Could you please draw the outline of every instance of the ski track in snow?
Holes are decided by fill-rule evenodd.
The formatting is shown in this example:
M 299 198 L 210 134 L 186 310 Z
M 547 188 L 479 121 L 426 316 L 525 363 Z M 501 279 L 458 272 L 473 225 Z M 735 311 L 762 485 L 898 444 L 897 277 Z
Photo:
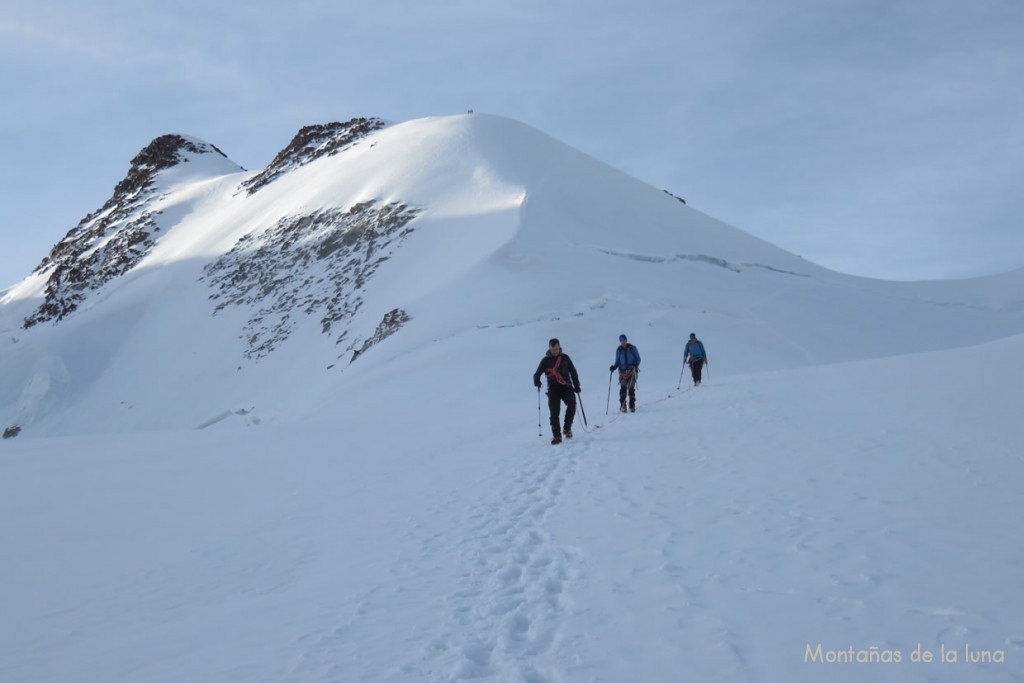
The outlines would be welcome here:
M 560 681 L 546 657 L 554 651 L 561 635 L 561 617 L 572 604 L 567 588 L 576 572 L 577 558 L 572 550 L 560 546 L 546 529 L 545 520 L 558 503 L 567 480 L 574 476 L 587 445 L 579 440 L 556 447 L 539 447 L 530 451 L 531 459 L 496 496 L 487 496 L 476 503 L 470 511 L 469 533 L 459 541 L 456 551 L 462 564 L 461 590 L 446 597 L 448 626 L 429 646 L 431 654 L 451 670 L 433 680 L 519 680 L 531 683 Z
M 412 520 L 400 540 L 401 553 L 366 590 L 347 595 L 339 606 L 323 606 L 318 628 L 304 633 L 293 641 L 294 662 L 282 680 L 295 682 L 308 680 L 343 681 L 375 659 L 376 653 L 368 651 L 366 638 L 355 638 L 376 620 L 392 620 L 386 638 L 405 640 L 408 657 L 376 672 L 380 680 L 467 681 L 521 681 L 525 683 L 557 683 L 563 680 L 556 671 L 563 618 L 573 604 L 568 590 L 578 571 L 579 553 L 553 539 L 546 524 L 567 483 L 575 477 L 581 458 L 588 452 L 587 436 L 581 435 L 556 447 L 547 445 L 530 447 L 492 480 L 501 483 L 485 490 L 470 507 L 461 507 L 465 500 L 451 494 L 431 509 L 425 518 L 452 520 L 446 531 Z M 422 619 L 404 615 L 422 628 L 406 635 L 398 624 L 403 616 L 388 608 L 398 590 L 421 595 L 436 591 L 423 602 L 409 607 L 433 616 Z

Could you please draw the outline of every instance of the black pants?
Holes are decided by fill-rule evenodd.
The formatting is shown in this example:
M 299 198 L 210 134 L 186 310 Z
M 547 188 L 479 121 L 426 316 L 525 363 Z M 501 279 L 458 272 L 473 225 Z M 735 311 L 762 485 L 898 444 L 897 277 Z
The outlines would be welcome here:
M 690 362 L 691 368 L 691 373 L 694 383 L 695 384 L 699 384 L 701 380 L 702 367 L 705 362 L 703 358 L 691 358 Z
M 625 406 L 626 402 L 627 392 L 629 399 L 629 408 L 635 408 L 636 404 L 636 385 L 637 379 L 636 372 L 634 371 L 627 375 L 620 372 L 620 376 L 619 380 L 620 386 L 619 394 L 620 406 Z
M 550 422 L 553 436 L 562 434 L 560 427 L 560 411 L 562 401 L 567 405 L 564 426 L 566 430 L 571 429 L 576 411 L 576 400 L 575 393 L 569 385 L 550 384 L 547 391 L 550 414 Z

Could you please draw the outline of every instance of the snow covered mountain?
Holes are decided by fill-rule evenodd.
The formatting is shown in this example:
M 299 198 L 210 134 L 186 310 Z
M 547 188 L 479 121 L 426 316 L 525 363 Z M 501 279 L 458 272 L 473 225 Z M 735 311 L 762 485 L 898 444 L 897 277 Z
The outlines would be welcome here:
M 1024 676 L 1024 593 L 1017 589 L 1024 562 L 1016 521 L 1024 508 L 1023 423 L 1017 414 L 1024 373 L 1024 269 L 978 280 L 896 283 L 839 275 L 762 242 L 520 123 L 478 113 L 389 125 L 372 118 L 303 129 L 265 170 L 245 172 L 211 145 L 186 136 L 163 136 L 143 150 L 109 201 L 69 233 L 28 277 L 0 296 L 0 526 L 0 680 L 39 683 L 78 681 L 554 683 L 717 681 L 1020 681 Z M 575 439 L 549 446 L 546 408 L 530 377 L 553 335 L 573 358 L 583 385 Z M 611 362 L 620 332 L 636 343 L 643 357 L 636 414 L 616 413 Z M 682 343 L 692 330 L 708 345 L 710 377 L 697 389 L 682 373 Z
M 160 136 L 140 153 L 110 199 L 66 235 L 28 278 L 5 292 L 1 303 L 0 425 L 29 435 L 201 426 L 224 415 L 245 412 L 249 420 L 295 419 L 339 393 L 358 392 L 360 381 L 404 353 L 426 353 L 446 340 L 500 329 L 524 351 L 557 334 L 578 351 L 603 348 L 627 329 L 672 365 L 690 329 L 712 340 L 719 372 L 740 372 L 873 357 L 974 344 L 1024 331 L 1022 272 L 973 282 L 901 284 L 871 281 L 829 272 L 695 211 L 673 196 L 651 188 L 524 125 L 493 116 L 461 115 L 388 126 L 375 118 L 304 128 L 264 171 L 245 172 L 211 144 L 179 135 Z

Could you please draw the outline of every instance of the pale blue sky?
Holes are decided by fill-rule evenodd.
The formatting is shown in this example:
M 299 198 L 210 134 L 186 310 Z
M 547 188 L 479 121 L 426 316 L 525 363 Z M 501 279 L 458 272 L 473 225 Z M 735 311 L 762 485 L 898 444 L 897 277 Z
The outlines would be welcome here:
M 684 196 L 693 207 L 827 267 L 859 274 L 897 279 L 960 277 L 1024 267 L 1024 86 L 1024 4 L 1016 0 L 725 0 L 541 1 L 456 0 L 444 2 L 313 0 L 175 0 L 0 0 L 0 289 L 27 275 L 56 241 L 108 198 L 136 153 L 158 134 L 183 133 L 204 139 L 250 170 L 264 167 L 301 126 L 370 115 L 396 121 L 474 110 L 521 120 L 659 188 Z

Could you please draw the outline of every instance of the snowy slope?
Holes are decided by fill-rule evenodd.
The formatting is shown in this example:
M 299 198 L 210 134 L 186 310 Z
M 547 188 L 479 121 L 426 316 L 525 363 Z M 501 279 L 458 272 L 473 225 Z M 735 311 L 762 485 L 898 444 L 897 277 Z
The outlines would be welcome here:
M 601 386 L 583 394 L 591 426 L 558 448 L 537 437 L 525 367 L 468 391 L 449 382 L 445 366 L 428 364 L 412 382 L 380 383 L 333 415 L 295 425 L 9 441 L 0 460 L 0 539 L 8 559 L 0 566 L 5 608 L 0 623 L 0 679 L 32 682 L 80 680 L 211 681 L 963 681 L 1015 681 L 1024 676 L 1024 596 L 1016 589 L 1024 562 L 1016 528 L 1024 494 L 1019 449 L 1024 433 L 1014 408 L 1021 384 L 1024 336 L 972 349 L 967 373 L 960 350 L 713 379 L 700 388 L 675 390 L 675 378 L 650 370 L 636 415 L 604 416 Z M 900 653 L 900 662 L 824 663 L 806 659 L 820 644 L 824 652 Z M 938 655 L 942 647 L 960 652 L 958 663 L 911 663 L 917 645 Z M 495 400 L 495 384 L 520 380 L 524 401 Z M 980 665 L 965 660 L 964 647 L 1002 661 Z M 461 355 L 471 359 L 481 347 L 466 343 Z

